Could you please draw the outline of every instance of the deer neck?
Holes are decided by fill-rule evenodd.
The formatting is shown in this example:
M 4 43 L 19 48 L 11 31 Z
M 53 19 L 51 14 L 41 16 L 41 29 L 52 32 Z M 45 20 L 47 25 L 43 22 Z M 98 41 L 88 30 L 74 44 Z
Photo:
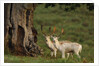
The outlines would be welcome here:
M 57 40 L 55 40 L 55 44 L 58 49 L 60 46 L 59 41 Z

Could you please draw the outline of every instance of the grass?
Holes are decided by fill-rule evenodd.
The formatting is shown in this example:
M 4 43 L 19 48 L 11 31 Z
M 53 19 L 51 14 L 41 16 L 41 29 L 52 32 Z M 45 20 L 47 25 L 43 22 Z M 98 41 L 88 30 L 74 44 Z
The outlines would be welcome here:
M 54 58 L 56 57 L 50 57 L 49 55 L 45 56 L 32 57 L 26 56 L 16 56 L 8 54 L 9 55 L 5 55 L 5 62 L 8 63 L 54 63 L 52 62 L 59 63 L 81 63 L 86 62 L 84 61 L 88 62 L 87 61 L 85 58 L 80 59 L 75 56 L 77 55 L 74 55 L 75 58 L 70 57 L 69 59 L 63 59 L 58 55 L 60 57 Z M 59 54 L 59 53 L 58 52 L 58 54 Z M 74 61 L 73 62 L 73 60 L 74 60 Z M 82 61 L 83 61 L 84 62 L 82 62 Z
M 34 14 L 34 19 L 33 17 L 34 22 L 34 26 L 38 32 L 38 40 L 37 44 L 44 50 L 44 55 L 42 56 L 38 55 L 40 56 L 35 57 L 21 56 L 17 56 L 6 53 L 4 56 L 4 62 L 7 63 L 94 63 L 94 12 L 92 11 L 88 11 L 86 7 L 84 6 L 86 5 L 83 5 L 80 7 L 72 11 L 68 12 L 65 11 L 61 9 L 59 9 L 59 5 L 58 5 L 54 7 L 52 7 L 44 8 L 45 4 L 41 4 L 37 6 L 35 11 Z M 57 57 L 55 58 L 56 57 L 51 57 L 50 55 L 50 51 L 47 46 L 45 42 L 45 38 L 43 37 L 41 32 L 40 30 L 40 26 L 41 24 L 44 25 L 44 30 L 47 34 L 51 32 L 48 31 L 48 29 L 50 25 L 53 29 L 53 27 L 56 26 L 56 34 L 60 34 L 61 28 L 64 28 L 64 33 L 59 40 L 67 40 L 80 43 L 83 47 L 83 49 L 80 55 L 81 55 L 81 59 L 77 58 L 77 57 L 75 54 L 73 59 L 70 55 L 70 58 L 68 59 L 62 59 L 61 57 L 61 53 L 59 52 L 57 53 Z

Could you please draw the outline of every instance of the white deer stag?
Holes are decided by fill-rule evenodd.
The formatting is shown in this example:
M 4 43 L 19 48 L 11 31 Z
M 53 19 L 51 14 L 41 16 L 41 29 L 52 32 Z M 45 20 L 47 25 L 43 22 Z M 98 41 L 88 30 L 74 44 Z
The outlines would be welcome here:
M 45 35 L 47 34 L 42 31 L 43 30 L 43 26 L 41 24 L 41 29 L 42 33 L 46 40 L 46 43 L 49 48 L 51 51 L 51 56 L 53 56 L 53 54 L 56 58 L 57 50 L 52 41 L 51 40 L 50 35 Z M 50 28 L 49 29 L 50 31 Z
M 53 40 L 55 43 L 54 44 L 57 49 L 62 53 L 62 58 L 65 58 L 65 53 L 67 53 L 68 54 L 67 59 L 68 59 L 70 53 L 72 54 L 75 53 L 80 59 L 79 51 L 80 53 L 82 49 L 82 45 L 78 44 L 80 43 L 73 42 L 69 42 L 65 41 L 62 43 L 60 43 L 58 39 L 59 39 L 59 37 L 53 36 L 52 35 Z M 62 32 L 63 34 L 63 30 L 62 28 Z

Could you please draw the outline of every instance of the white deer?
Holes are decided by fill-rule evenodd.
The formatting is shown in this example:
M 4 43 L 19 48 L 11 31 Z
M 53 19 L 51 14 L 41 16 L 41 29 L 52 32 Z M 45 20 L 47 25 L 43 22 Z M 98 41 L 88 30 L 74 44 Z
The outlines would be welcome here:
M 60 43 L 58 39 L 60 38 L 58 37 L 52 36 L 53 40 L 55 43 L 54 44 L 57 49 L 62 53 L 62 58 L 65 58 L 65 53 L 69 54 L 68 55 L 67 58 L 68 58 L 70 53 L 72 54 L 75 53 L 80 59 L 79 51 L 80 53 L 82 49 L 82 45 L 78 44 L 80 43 L 73 42 L 69 42 L 65 41 L 62 43 Z M 62 32 L 63 34 L 63 29 Z
M 52 41 L 51 42 L 51 38 L 49 34 L 48 36 L 47 34 L 43 32 L 43 26 L 41 24 L 41 30 L 43 34 L 44 38 L 45 36 L 47 46 L 48 46 L 51 51 L 51 55 L 52 57 L 54 55 L 56 58 L 57 50 Z M 49 29 L 50 31 L 50 28 Z

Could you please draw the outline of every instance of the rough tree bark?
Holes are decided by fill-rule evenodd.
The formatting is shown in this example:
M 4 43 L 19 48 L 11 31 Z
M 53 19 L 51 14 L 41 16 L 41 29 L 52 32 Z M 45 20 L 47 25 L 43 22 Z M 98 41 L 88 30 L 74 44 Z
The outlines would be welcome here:
M 38 54 L 42 54 L 42 49 L 36 44 L 37 40 L 37 32 L 35 28 L 33 26 L 33 13 L 35 9 L 36 5 L 35 7 L 35 4 L 29 3 L 26 4 L 22 3 L 18 4 L 20 3 L 5 3 L 4 6 L 4 40 L 5 44 L 4 42 L 6 48 L 10 48 L 8 49 L 13 53 L 20 55 L 27 55 L 36 56 Z

